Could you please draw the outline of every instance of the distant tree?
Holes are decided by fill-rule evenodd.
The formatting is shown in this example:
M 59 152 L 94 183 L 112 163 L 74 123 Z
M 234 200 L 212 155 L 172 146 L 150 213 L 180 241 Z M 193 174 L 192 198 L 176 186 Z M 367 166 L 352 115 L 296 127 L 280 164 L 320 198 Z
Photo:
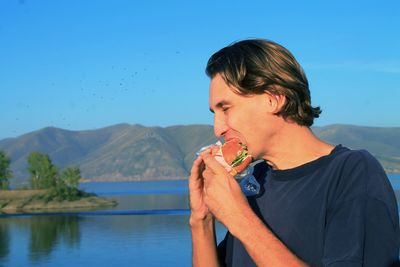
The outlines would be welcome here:
M 60 174 L 57 167 L 53 165 L 51 160 L 48 155 L 37 152 L 32 152 L 28 158 L 28 170 L 31 174 L 30 181 L 32 189 L 48 189 L 45 195 L 40 198 L 47 202 L 52 200 L 59 201 L 71 201 L 92 195 L 78 189 L 79 181 L 81 178 L 81 172 L 79 168 L 70 166 L 64 169 Z
M 8 189 L 9 187 L 9 179 L 12 178 L 12 172 L 10 168 L 10 164 L 11 160 L 10 159 L 4 151 L 0 150 L 0 189 Z
M 63 170 L 57 179 L 56 185 L 50 193 L 49 197 L 59 200 L 75 200 L 85 195 L 85 192 L 78 190 L 79 182 L 81 178 L 81 173 L 79 168 L 70 166 Z
M 72 188 L 77 189 L 79 185 L 79 181 L 81 178 L 81 172 L 79 168 L 77 167 L 66 167 L 68 168 L 64 169 L 60 176 L 59 182 L 58 183 L 63 186 L 70 188 Z
M 56 186 L 56 180 L 58 175 L 58 171 L 57 167 L 53 165 L 51 160 L 47 154 L 36 152 L 32 152 L 28 158 L 28 170 L 31 175 L 30 180 L 31 188 L 36 189 L 44 189 L 51 188 Z

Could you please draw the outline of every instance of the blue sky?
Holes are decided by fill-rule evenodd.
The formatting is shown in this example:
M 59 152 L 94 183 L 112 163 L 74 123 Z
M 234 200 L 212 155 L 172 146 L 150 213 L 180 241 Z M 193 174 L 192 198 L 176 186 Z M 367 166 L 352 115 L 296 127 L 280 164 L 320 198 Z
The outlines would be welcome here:
M 165 126 L 187 124 L 212 124 L 212 115 L 208 109 L 208 79 L 204 73 L 205 64 L 212 53 L 234 41 L 253 37 L 270 39 L 284 45 L 293 53 L 305 70 L 309 80 L 313 104 L 322 107 L 323 113 L 315 124 L 320 126 L 338 123 L 386 127 L 400 127 L 400 71 L 400 1 L 316 1 L 279 1 L 110 1 L 90 0 L 0 0 L 0 138 L 15 137 L 28 132 L 50 126 L 73 130 L 94 129 L 120 123 L 137 123 L 149 126 Z

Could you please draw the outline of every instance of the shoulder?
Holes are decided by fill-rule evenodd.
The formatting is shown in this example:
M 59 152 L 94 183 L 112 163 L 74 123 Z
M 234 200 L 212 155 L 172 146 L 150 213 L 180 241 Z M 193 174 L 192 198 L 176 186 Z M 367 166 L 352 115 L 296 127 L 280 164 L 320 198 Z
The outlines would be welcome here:
M 336 169 L 339 177 L 356 178 L 361 178 L 365 182 L 371 182 L 370 177 L 384 177 L 384 179 L 387 179 L 386 173 L 381 165 L 377 159 L 370 153 L 366 150 L 353 150 L 340 145 L 335 148 L 336 152 L 332 153 L 332 159 L 330 163 L 330 167 Z
M 332 161 L 332 164 L 336 164 L 341 170 L 341 176 L 346 177 L 352 177 L 362 179 L 366 185 L 374 184 L 388 181 L 387 176 L 382 166 L 378 160 L 370 153 L 366 150 L 352 150 L 345 147 L 341 147 L 337 157 Z
M 368 199 L 377 201 L 386 206 L 395 214 L 397 211 L 396 198 L 392 187 L 388 178 L 383 168 L 377 159 L 370 153 L 366 150 L 354 150 L 344 147 L 340 147 L 337 152 L 337 156 L 332 159 L 331 163 L 336 169 L 335 182 L 333 183 L 333 190 L 336 200 L 339 199 L 346 201 L 358 198 Z
M 347 201 L 360 196 L 377 195 L 384 194 L 383 191 L 388 191 L 388 179 L 382 167 L 375 157 L 365 150 L 354 150 L 338 145 L 332 153 L 331 159 L 326 170 L 330 179 L 331 193 L 336 200 Z

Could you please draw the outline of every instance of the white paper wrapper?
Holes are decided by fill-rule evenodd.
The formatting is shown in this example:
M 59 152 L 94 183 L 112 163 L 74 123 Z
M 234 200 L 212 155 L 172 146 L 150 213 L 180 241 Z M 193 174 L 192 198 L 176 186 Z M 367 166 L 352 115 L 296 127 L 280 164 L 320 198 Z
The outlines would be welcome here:
M 205 146 L 201 148 L 200 149 L 198 152 L 196 152 L 197 157 L 198 156 L 204 151 L 214 145 L 220 146 L 222 145 L 221 141 L 217 141 L 215 144 L 211 144 L 207 146 Z

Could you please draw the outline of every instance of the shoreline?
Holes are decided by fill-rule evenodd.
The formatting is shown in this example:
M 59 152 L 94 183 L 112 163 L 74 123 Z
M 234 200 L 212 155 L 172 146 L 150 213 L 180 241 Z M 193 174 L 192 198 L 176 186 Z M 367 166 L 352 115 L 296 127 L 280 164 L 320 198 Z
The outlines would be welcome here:
M 188 179 L 189 174 L 187 177 L 178 177 L 158 178 L 118 178 L 114 179 L 100 178 L 83 178 L 80 180 L 80 184 L 95 183 L 105 183 L 132 182 L 164 182 L 181 181 L 188 180 Z M 386 172 L 386 173 L 388 177 L 391 175 L 400 176 L 400 172 Z M 21 189 L 11 189 L 14 190 L 23 190 Z M 23 184 L 18 184 L 14 186 L 22 185 Z
M 39 213 L 48 212 L 58 212 L 81 211 L 87 211 L 117 206 L 118 202 L 112 199 L 91 195 L 83 197 L 79 199 L 71 201 L 66 200 L 58 201 L 54 200 L 46 201 L 39 198 L 47 194 L 48 190 L 0 190 L 0 214 L 19 214 L 41 212 Z

